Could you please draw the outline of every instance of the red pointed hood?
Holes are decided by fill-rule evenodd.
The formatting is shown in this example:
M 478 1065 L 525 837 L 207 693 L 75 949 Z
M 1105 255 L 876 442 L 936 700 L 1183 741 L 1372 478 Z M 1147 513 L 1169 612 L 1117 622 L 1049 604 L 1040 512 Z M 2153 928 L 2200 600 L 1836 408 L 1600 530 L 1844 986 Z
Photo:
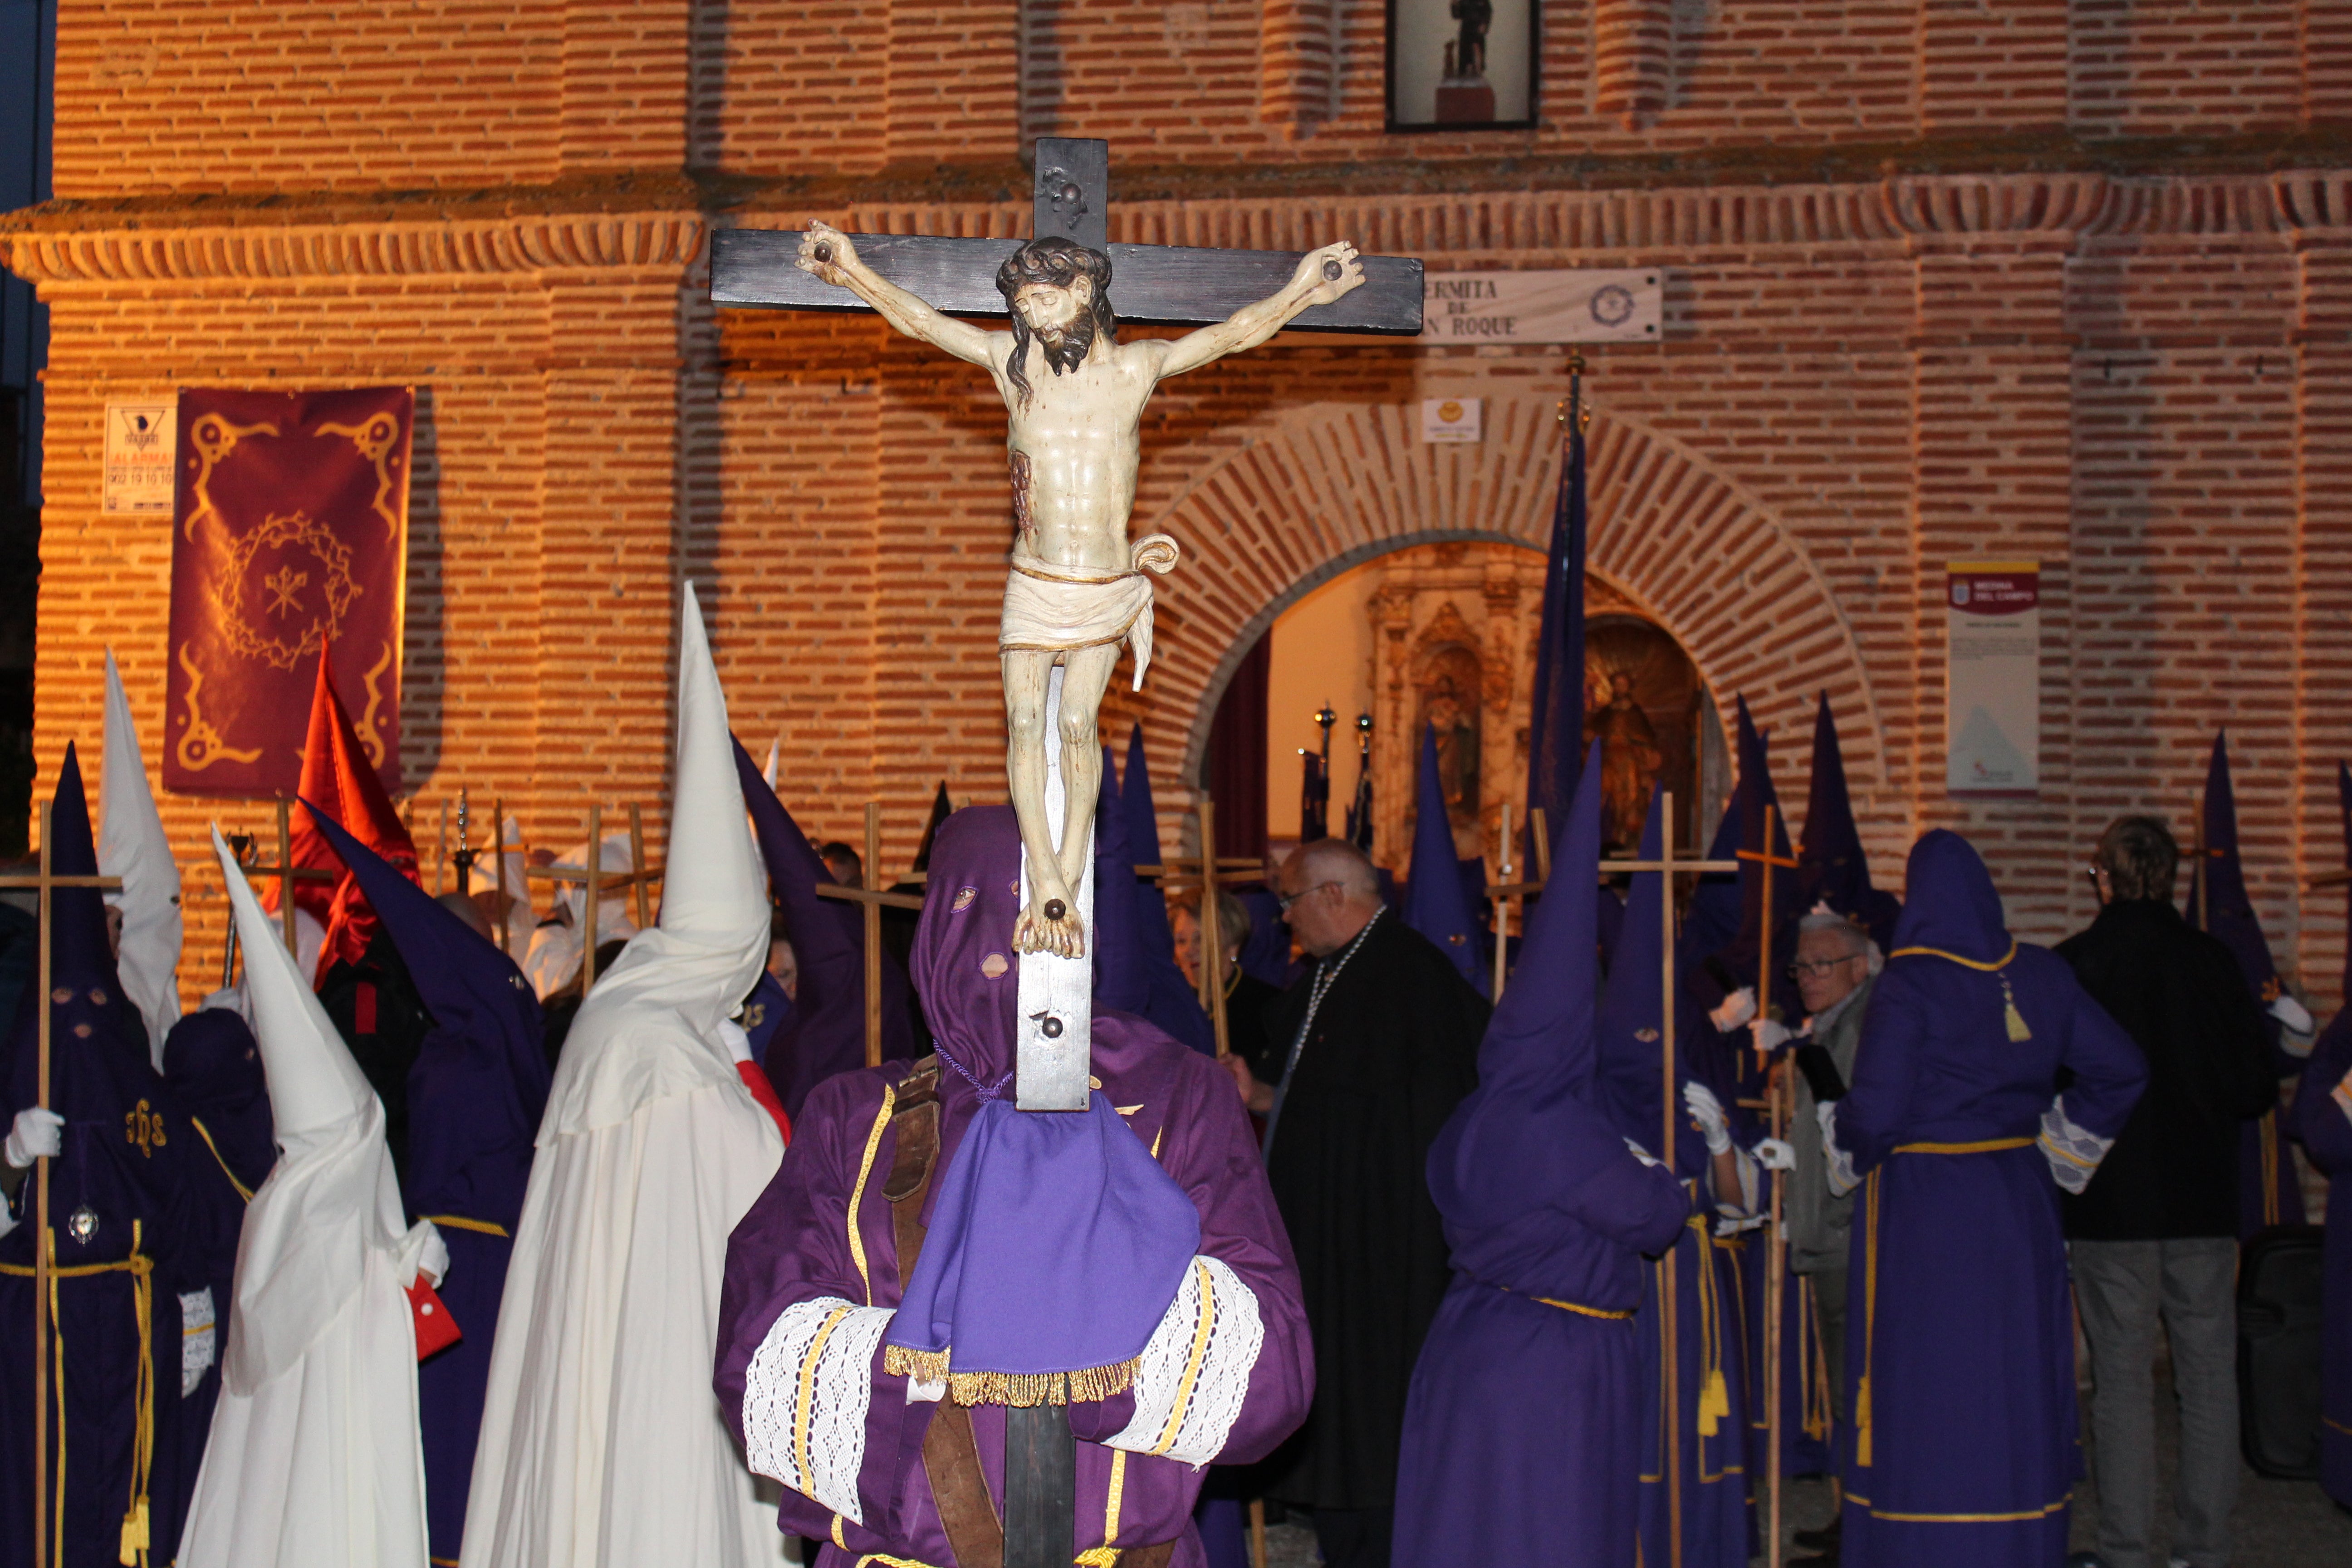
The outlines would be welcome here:
M 299 796 L 331 815 L 356 838 L 421 888 L 415 846 L 366 757 L 331 679 L 331 648 L 322 648 L 306 743 Z M 338 959 L 355 960 L 363 953 L 376 925 L 375 912 L 299 801 L 292 813 L 292 860 L 296 866 L 333 871 L 338 880 L 296 882 L 296 903 L 323 921 L 327 933 L 311 983 L 315 985 Z M 263 902 L 274 910 L 276 886 L 273 881 Z

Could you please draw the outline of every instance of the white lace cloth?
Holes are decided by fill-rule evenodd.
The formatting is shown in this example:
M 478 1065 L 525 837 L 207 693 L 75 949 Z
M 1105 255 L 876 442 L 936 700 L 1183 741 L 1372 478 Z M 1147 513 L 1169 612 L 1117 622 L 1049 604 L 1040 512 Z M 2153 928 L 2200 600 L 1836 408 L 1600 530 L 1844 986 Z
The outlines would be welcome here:
M 841 1298 L 818 1298 L 787 1306 L 768 1332 L 749 1368 L 741 1418 L 750 1468 L 812 1499 L 853 1522 L 863 1523 L 856 1482 L 863 1463 L 876 1350 L 895 1310 L 856 1306 Z
M 2113 1144 L 2114 1139 L 2095 1136 L 2067 1118 L 2062 1093 L 2042 1115 L 2038 1143 L 2059 1186 L 2070 1194 L 2082 1194 Z
M 1240 1412 L 1264 1339 L 1264 1326 L 1255 1297 L 1228 1265 L 1212 1257 L 1197 1256 L 1163 1319 L 1141 1353 L 1134 1383 L 1135 1414 L 1128 1426 L 1107 1441 L 1110 1447 L 1173 1458 L 1197 1468 L 1216 1458 Z
M 181 1386 L 184 1399 L 193 1394 L 205 1373 L 216 1360 L 216 1314 L 212 1290 L 208 1286 L 197 1291 L 178 1293 L 182 1325 Z

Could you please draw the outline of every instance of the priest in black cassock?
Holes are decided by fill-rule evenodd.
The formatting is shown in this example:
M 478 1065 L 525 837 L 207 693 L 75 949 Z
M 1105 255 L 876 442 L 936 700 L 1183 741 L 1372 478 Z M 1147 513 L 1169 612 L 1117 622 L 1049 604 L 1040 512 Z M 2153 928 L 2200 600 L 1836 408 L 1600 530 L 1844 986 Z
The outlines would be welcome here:
M 1238 1056 L 1227 1059 L 1251 1110 L 1265 1117 L 1268 1177 L 1296 1251 L 1317 1362 L 1316 1394 L 1307 1423 L 1262 1471 L 1266 1496 L 1311 1511 L 1327 1568 L 1387 1568 L 1407 1391 L 1420 1348 L 1450 1279 L 1447 1246 L 1424 1176 L 1429 1147 L 1456 1105 L 1475 1085 L 1476 1051 L 1491 1010 L 1445 955 L 1382 905 L 1372 865 L 1346 840 L 1322 839 L 1301 847 L 1282 868 L 1277 885 L 1286 916 L 1314 967 L 1269 1009 L 1267 1031 L 1278 1078 L 1260 1083 Z

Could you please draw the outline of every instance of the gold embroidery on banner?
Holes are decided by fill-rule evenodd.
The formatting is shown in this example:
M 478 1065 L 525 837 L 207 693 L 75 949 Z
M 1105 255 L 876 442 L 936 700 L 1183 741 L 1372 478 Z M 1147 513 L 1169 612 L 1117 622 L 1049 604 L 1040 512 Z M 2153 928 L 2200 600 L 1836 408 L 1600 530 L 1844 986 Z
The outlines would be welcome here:
M 368 756 L 372 767 L 381 767 L 383 761 L 383 743 L 377 731 L 377 714 L 383 702 L 383 695 L 378 685 L 379 679 L 389 668 L 393 658 L 389 641 L 382 642 L 382 654 L 376 664 L 365 673 L 364 687 L 368 700 L 357 729 L 359 738 Z
M 372 507 L 384 521 L 390 537 L 398 538 L 399 520 L 390 502 L 395 482 L 390 471 L 394 465 L 390 455 L 399 435 L 399 422 L 388 412 L 378 412 L 359 426 L 322 423 L 313 427 L 315 434 L 349 436 L 359 453 L 375 468 L 378 483 Z
M 181 721 L 185 729 L 175 747 L 179 764 L 192 772 L 199 772 L 223 760 L 249 763 L 263 755 L 261 748 L 243 749 L 231 747 L 215 727 L 203 718 L 197 698 L 204 679 L 190 657 L 190 645 L 184 641 L 178 651 L 178 659 L 190 682 L 183 698 L 186 710 Z
M 299 510 L 290 513 L 272 514 L 234 539 L 220 574 L 213 584 L 212 597 L 222 613 L 222 627 L 230 651 L 243 658 L 262 659 L 280 670 L 292 671 L 302 658 L 319 653 L 338 635 L 351 602 L 366 591 L 350 574 L 351 551 L 328 527 Z M 264 634 L 245 617 L 242 601 L 256 555 L 264 548 L 299 544 L 323 567 L 321 613 L 293 640 Z
M 226 526 L 209 497 L 208 485 L 213 470 L 228 456 L 243 437 L 257 434 L 277 436 L 280 433 L 276 424 L 265 423 L 241 426 L 232 424 L 216 413 L 201 416 L 190 429 L 190 439 L 194 451 L 188 460 L 196 476 L 191 487 L 195 502 L 184 526 L 184 538 L 193 542 L 197 521 L 208 515 Z

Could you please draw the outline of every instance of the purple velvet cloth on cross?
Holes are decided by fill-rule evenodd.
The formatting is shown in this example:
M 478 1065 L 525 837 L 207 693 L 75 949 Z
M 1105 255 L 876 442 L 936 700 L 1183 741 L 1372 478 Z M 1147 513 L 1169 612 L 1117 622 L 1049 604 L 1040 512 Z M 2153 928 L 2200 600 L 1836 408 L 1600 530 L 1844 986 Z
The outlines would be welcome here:
M 1313 1365 L 1291 1253 L 1233 1081 L 1215 1064 L 1137 1018 L 1097 1011 L 1090 1067 L 1102 1086 L 1090 1114 L 1040 1117 L 1099 1165 L 1115 1162 L 1105 1110 L 1182 1197 L 1196 1240 L 1174 1239 L 1230 1267 L 1256 1299 L 1265 1335 L 1222 1460 L 1261 1458 L 1298 1424 L 1311 1397 Z M 908 1078 L 905 1064 L 835 1076 L 810 1094 L 777 1175 L 730 1238 L 713 1386 L 738 1437 L 749 1365 L 779 1315 L 793 1303 L 824 1298 L 896 1308 L 904 1299 L 890 1207 L 880 1193 L 896 1155 L 897 1133 L 880 1115 L 887 1088 Z M 1001 1136 L 981 1120 L 1020 1116 L 982 1093 L 1010 1091 L 1017 972 L 1010 938 L 1017 904 L 1018 840 L 1010 808 L 991 805 L 957 813 L 937 837 L 913 967 L 926 1012 L 941 1041 L 940 1149 L 923 1218 L 929 1230 L 917 1271 L 926 1277 L 950 1237 L 954 1171 L 968 1142 Z M 907 1379 L 887 1373 L 877 1347 L 858 1489 L 863 1524 L 847 1521 L 800 1493 L 783 1492 L 779 1516 L 783 1531 L 829 1541 L 819 1563 L 839 1568 L 872 1552 L 942 1565 L 954 1563 L 921 1460 L 921 1440 L 938 1405 L 907 1400 Z M 1175 1539 L 1177 1568 L 1199 1568 L 1202 1556 L 1190 1518 L 1204 1472 L 1168 1458 L 1131 1454 L 1125 1467 L 1117 1541 L 1124 1547 Z M 1100 1443 L 1133 1417 L 1132 1394 L 1068 1407 L 1077 1447 L 1076 1543 L 1080 1551 L 1103 1541 L 1113 1452 Z M 1078 1276 L 1055 1275 L 1077 1305 L 1108 1304 L 1110 1324 L 1163 1311 L 1175 1281 Z M 1016 1295 L 1003 1259 L 975 1251 L 966 1263 L 956 1331 L 968 1345 L 962 1309 L 977 1303 L 976 1288 L 1004 1302 Z M 983 1405 L 971 1413 L 984 1478 L 1002 1506 L 1004 1410 Z M 1139 1247 L 1154 1259 L 1164 1242 Z
M 1852 1086 L 1834 1110 L 1834 1139 L 1866 1179 L 1853 1215 L 1844 1375 L 1853 1423 L 1838 1436 L 1844 1489 L 1843 1561 L 1856 1568 L 2047 1568 L 2065 1554 L 2068 1499 L 2079 1464 L 2073 1330 L 2056 1187 L 2035 1138 L 2065 1068 L 2064 1112 L 2079 1129 L 2112 1140 L 2141 1093 L 2147 1070 L 2139 1047 L 2084 992 L 2064 961 L 2040 946 L 2012 945 L 1989 871 L 1965 838 L 1936 829 L 1913 847 L 1895 948 L 1868 1003 Z M 2032 1037 L 2012 1041 L 2004 1021 L 2004 980 Z M 1931 1152 L 1912 1147 L 2009 1142 L 2012 1147 Z
M 1644 1298 L 1643 1254 L 1664 1251 L 1683 1233 L 1692 1202 L 1670 1169 L 1641 1163 L 1623 1142 L 1598 1072 L 1595 1020 L 1597 922 L 1593 900 L 1576 896 L 1536 904 L 1516 975 L 1496 1008 L 1478 1055 L 1479 1085 L 1457 1108 L 1432 1148 L 1426 1166 L 1456 1271 L 1420 1353 L 1408 1400 L 1397 1487 L 1394 1560 L 1410 1564 L 1539 1563 L 1618 1568 L 1634 1559 L 1641 1452 L 1641 1367 L 1633 1317 Z M 1565 887 L 1591 886 L 1599 861 L 1601 769 L 1598 755 L 1587 758 L 1553 860 Z

